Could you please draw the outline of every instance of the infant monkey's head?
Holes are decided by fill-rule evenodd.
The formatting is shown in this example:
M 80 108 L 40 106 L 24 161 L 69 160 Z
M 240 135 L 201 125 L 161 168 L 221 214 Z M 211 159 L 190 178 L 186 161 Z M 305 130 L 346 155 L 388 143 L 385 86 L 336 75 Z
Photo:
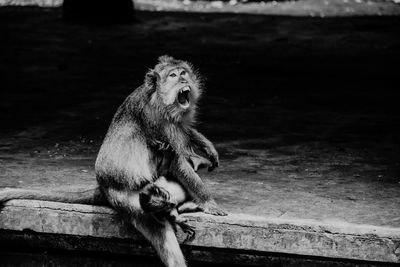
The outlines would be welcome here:
M 149 213 L 153 213 L 168 212 L 175 208 L 177 205 L 176 201 L 171 200 L 170 193 L 163 188 L 151 183 L 144 187 L 142 191 L 139 195 L 139 201 L 142 208 L 144 212 Z

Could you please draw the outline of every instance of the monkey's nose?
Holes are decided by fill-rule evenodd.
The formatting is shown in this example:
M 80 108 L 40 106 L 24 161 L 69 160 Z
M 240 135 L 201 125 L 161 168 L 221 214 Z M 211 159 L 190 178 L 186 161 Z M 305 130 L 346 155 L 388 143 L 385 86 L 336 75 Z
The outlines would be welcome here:
M 182 83 L 186 83 L 184 84 L 188 83 L 188 81 L 184 79 L 181 78 L 180 81 Z

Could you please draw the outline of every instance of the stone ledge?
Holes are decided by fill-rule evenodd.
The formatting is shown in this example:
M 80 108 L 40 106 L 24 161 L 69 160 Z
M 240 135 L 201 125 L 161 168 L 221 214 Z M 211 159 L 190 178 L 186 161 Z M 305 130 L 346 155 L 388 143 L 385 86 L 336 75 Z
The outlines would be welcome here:
M 344 259 L 393 263 L 400 263 L 400 229 L 352 224 L 340 222 L 318 222 L 311 220 L 292 220 L 260 217 L 243 214 L 234 214 L 224 217 L 217 217 L 199 213 L 185 215 L 196 228 L 196 236 L 194 240 L 185 244 L 185 247 L 191 247 L 203 249 L 212 252 L 213 249 L 223 249 L 232 253 L 279 253 Z M 123 224 L 115 212 L 111 208 L 95 206 L 38 201 L 20 200 L 14 200 L 6 203 L 0 213 L 0 229 L 16 233 L 29 231 L 38 234 L 49 235 L 71 236 L 101 240 L 108 239 L 119 239 L 140 244 L 145 244 L 141 235 L 131 228 Z M 152 254 L 149 249 L 139 250 L 135 253 Z M 113 252 L 111 247 L 105 250 Z M 249 259 L 245 257 L 247 264 Z

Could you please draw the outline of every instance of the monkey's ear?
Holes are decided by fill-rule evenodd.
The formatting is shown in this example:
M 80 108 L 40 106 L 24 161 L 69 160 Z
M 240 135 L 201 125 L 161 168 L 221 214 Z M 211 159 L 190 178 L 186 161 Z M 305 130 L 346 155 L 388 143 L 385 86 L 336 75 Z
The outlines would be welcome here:
M 159 75 L 156 71 L 152 70 L 150 70 L 145 76 L 145 86 L 148 88 L 152 88 L 150 89 L 156 90 L 157 86 L 157 82 L 160 80 L 160 76 Z
M 164 56 L 160 56 L 158 59 L 159 63 L 168 63 L 175 60 L 173 57 L 166 55 L 162 55 Z

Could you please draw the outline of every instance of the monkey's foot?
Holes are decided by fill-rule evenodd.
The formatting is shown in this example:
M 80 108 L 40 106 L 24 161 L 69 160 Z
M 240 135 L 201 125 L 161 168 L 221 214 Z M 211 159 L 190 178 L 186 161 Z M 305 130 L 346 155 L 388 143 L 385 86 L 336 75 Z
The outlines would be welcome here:
M 216 201 L 209 201 L 200 206 L 200 209 L 205 213 L 218 216 L 227 216 L 227 212 L 226 212 L 218 206 L 215 202 Z
M 190 225 L 186 222 L 179 222 L 179 224 L 178 224 L 184 233 L 187 235 L 183 242 L 184 243 L 192 241 L 195 237 L 195 227 Z

